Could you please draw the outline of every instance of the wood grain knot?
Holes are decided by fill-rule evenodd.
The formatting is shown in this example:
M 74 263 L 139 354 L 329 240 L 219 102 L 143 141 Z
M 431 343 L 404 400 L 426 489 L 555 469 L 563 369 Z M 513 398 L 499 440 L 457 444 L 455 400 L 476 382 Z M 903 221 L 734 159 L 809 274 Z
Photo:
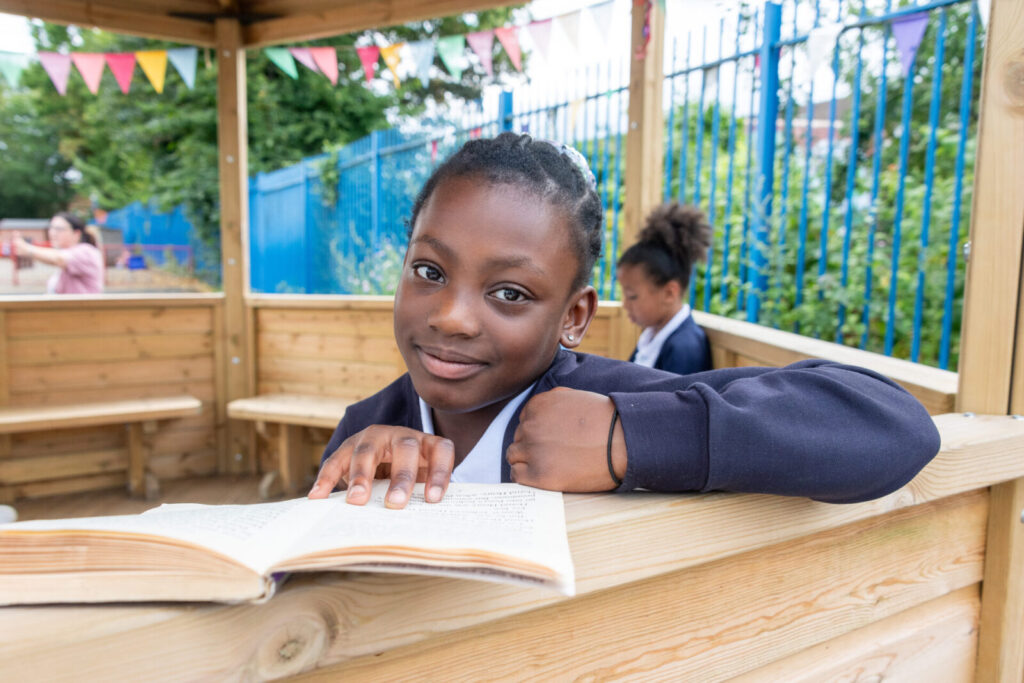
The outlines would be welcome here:
M 255 658 L 257 669 L 253 678 L 260 680 L 270 680 L 294 675 L 314 668 L 329 641 L 327 625 L 322 621 L 307 615 L 301 615 L 276 625 L 263 641 Z

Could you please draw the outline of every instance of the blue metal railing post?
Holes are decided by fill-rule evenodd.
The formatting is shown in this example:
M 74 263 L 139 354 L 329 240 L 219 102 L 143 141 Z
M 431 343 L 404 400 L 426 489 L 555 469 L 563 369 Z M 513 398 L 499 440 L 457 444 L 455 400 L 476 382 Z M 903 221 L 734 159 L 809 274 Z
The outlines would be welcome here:
M 381 211 L 380 202 L 381 180 L 381 146 L 383 131 L 372 131 L 370 137 L 371 149 L 370 153 L 371 175 L 371 249 L 375 251 L 379 246 L 380 226 L 381 220 L 380 215 Z
M 513 91 L 504 90 L 500 93 L 498 109 L 499 117 L 499 129 L 504 132 L 513 130 L 514 111 L 513 110 Z
M 761 298 L 767 286 L 766 255 L 772 208 L 774 175 L 775 136 L 779 104 L 778 92 L 779 84 L 779 59 L 780 51 L 777 44 L 781 37 L 782 12 L 781 5 L 767 1 L 764 6 L 764 20 L 760 51 L 760 75 L 761 87 L 757 129 L 758 179 L 757 193 L 758 201 L 754 209 L 752 238 L 748 254 L 753 273 L 751 295 L 746 298 L 747 321 L 758 322 Z

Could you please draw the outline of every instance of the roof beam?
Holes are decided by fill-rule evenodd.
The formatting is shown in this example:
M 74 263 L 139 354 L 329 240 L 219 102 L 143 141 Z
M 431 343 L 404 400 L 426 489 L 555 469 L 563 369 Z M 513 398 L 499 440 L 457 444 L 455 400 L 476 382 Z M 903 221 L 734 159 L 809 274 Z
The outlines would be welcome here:
M 440 17 L 509 5 L 509 0 L 405 0 L 343 0 L 327 4 L 298 0 L 266 0 L 252 4 L 262 10 L 273 10 L 284 13 L 293 10 L 279 18 L 254 23 L 242 29 L 245 47 L 257 47 L 279 43 L 314 39 Z M 322 8 L 314 11 L 305 10 L 311 5 Z
M 210 23 L 134 10 L 110 3 L 75 0 L 0 0 L 0 12 L 41 19 L 56 23 L 98 28 L 110 31 L 204 46 L 214 45 L 214 26 Z

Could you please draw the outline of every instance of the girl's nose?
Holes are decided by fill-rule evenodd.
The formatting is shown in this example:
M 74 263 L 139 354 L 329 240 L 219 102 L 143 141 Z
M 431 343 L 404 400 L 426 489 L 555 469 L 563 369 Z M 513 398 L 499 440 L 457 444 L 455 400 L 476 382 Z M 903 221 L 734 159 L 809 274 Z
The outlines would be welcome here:
M 468 293 L 453 292 L 450 288 L 446 288 L 444 292 L 439 295 L 437 303 L 428 314 L 427 322 L 430 327 L 447 336 L 474 337 L 480 333 L 480 321 L 473 296 Z

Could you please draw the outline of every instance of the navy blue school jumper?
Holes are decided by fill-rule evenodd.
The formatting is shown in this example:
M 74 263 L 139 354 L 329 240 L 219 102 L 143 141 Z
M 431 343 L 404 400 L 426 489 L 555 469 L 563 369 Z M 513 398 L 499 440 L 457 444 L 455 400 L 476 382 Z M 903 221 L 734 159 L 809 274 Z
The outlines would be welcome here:
M 620 413 L 627 449 L 627 471 L 619 491 L 642 489 L 666 492 L 727 490 L 808 497 L 834 503 L 858 502 L 886 495 L 907 483 L 939 450 L 939 435 L 930 416 L 915 398 L 887 378 L 865 369 L 818 360 L 802 361 L 783 368 L 730 368 L 680 376 L 626 362 L 560 349 L 548 370 L 538 380 L 531 395 L 560 386 L 610 395 Z M 347 408 L 323 455 L 324 460 L 348 437 L 375 423 L 422 430 L 418 397 L 407 373 L 380 392 Z M 519 421 L 522 405 L 509 422 L 501 451 L 506 452 Z M 502 457 L 501 479 L 511 482 L 508 462 Z
M 693 319 L 691 314 L 666 338 L 653 367 L 665 371 L 683 375 L 706 371 L 712 368 L 710 349 L 705 332 Z M 637 352 L 635 348 L 629 360 L 634 362 Z

